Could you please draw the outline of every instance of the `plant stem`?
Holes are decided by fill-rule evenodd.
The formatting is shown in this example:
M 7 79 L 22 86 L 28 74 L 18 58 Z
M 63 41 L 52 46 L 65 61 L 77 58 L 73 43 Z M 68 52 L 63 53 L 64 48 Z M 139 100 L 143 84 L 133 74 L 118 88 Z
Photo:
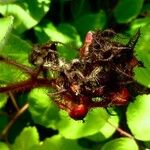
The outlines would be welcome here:
M 0 139 L 7 139 L 7 136 L 10 129 L 19 117 L 28 109 L 29 105 L 27 102 L 15 115 L 13 118 L 3 130 L 0 136 Z
M 116 128 L 116 129 L 120 134 L 133 139 L 135 138 L 130 134 L 122 129 L 118 127 L 117 127 L 111 123 L 112 122 L 107 121 L 112 127 Z

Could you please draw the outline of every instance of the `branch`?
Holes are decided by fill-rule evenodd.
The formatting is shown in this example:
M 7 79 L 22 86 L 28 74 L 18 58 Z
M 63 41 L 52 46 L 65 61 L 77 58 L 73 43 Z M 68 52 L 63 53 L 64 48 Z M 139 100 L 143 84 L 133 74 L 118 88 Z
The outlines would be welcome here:
M 0 139 L 6 138 L 7 135 L 10 129 L 17 119 L 28 109 L 29 105 L 28 103 L 26 104 L 18 111 L 14 117 L 3 130 L 0 136 Z
M 5 87 L 0 87 L 0 93 L 12 92 L 15 91 L 13 92 L 22 91 L 30 90 L 31 88 L 38 87 L 54 87 L 55 83 L 55 79 L 47 80 L 49 79 L 43 79 L 41 78 L 35 79 L 32 78 L 21 82 L 9 85 Z

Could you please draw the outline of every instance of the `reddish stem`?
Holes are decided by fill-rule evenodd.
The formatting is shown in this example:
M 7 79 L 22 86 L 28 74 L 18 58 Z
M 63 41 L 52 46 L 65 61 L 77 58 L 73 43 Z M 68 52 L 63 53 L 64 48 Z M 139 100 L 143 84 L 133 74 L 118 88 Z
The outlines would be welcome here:
M 55 79 L 51 79 L 51 80 L 39 78 L 37 79 L 31 79 L 33 78 L 26 80 L 18 83 L 9 85 L 5 87 L 0 87 L 0 93 L 3 93 L 11 91 L 11 92 L 16 91 L 23 91 L 28 90 L 35 87 L 54 87 Z

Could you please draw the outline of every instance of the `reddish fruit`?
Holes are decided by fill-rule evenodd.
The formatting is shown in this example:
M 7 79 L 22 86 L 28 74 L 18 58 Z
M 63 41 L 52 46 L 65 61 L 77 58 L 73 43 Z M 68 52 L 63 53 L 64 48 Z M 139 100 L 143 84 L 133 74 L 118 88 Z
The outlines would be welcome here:
M 86 106 L 82 104 L 76 105 L 78 104 L 74 105 L 74 107 L 70 110 L 69 115 L 69 116 L 75 120 L 81 120 L 87 115 L 88 111 L 88 110 L 87 106 Z
M 78 97 L 78 99 L 76 99 L 76 96 L 71 94 L 67 92 L 66 93 L 62 93 L 64 94 L 62 95 L 64 100 L 64 103 L 60 102 L 57 102 L 57 104 L 59 107 L 60 108 L 68 112 L 69 115 L 72 119 L 77 120 L 83 120 L 83 119 L 87 114 L 89 109 L 87 108 L 89 108 L 87 103 L 85 102 L 88 102 L 86 97 L 85 96 L 81 97 L 83 96 Z
M 111 103 L 115 105 L 119 106 L 127 104 L 128 101 L 130 96 L 129 95 L 128 89 L 126 88 L 121 88 L 118 92 L 114 92 L 110 94 Z

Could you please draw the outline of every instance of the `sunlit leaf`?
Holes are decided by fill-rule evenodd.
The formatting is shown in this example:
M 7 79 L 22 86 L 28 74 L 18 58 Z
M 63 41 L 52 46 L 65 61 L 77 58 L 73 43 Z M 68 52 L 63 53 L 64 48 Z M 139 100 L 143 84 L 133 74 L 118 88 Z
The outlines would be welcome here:
M 143 62 L 144 66 L 142 69 L 142 67 L 138 67 L 134 70 L 135 74 L 135 79 L 140 83 L 148 87 L 150 87 L 150 76 L 149 78 L 150 70 L 149 71 L 150 63 L 150 46 L 149 48 L 150 38 L 149 34 L 150 30 L 150 26 L 147 24 L 141 28 L 141 36 L 138 43 L 136 47 L 136 52 L 137 58 Z
M 150 116 L 149 118 L 150 114 L 150 95 L 143 95 L 136 97 L 136 98 L 134 102 L 129 104 L 126 115 L 127 115 L 127 123 L 132 133 L 137 139 L 145 141 L 150 141 Z
M 57 135 L 50 138 L 46 138 L 48 139 L 44 140 L 42 144 L 37 145 L 31 148 L 33 149 L 30 150 L 34 149 L 35 150 L 48 150 L 50 149 L 61 150 L 59 149 L 64 150 L 71 150 L 69 149 L 74 150 L 86 150 L 86 149 L 81 147 L 76 140 L 72 140 L 66 139 L 60 136 L 61 135 Z
M 145 17 L 145 18 L 139 18 L 134 20 L 133 22 L 131 23 L 131 25 L 130 25 L 130 32 L 132 32 L 133 33 L 136 32 L 139 28 L 143 28 L 145 25 L 149 25 L 150 24 L 150 18 L 149 17 Z M 143 38 L 144 34 L 142 33 L 142 36 L 140 38 Z M 143 31 L 142 32 L 143 32 Z
M 7 144 L 3 143 L 5 142 L 0 142 L 0 149 L 3 150 L 10 150 Z
M 103 141 L 109 138 L 113 135 L 116 130 L 116 129 L 119 125 L 119 118 L 117 114 L 114 116 L 110 116 L 110 117 L 105 124 L 99 131 L 98 133 L 92 135 L 87 137 L 89 139 L 93 141 L 98 141 L 96 142 L 100 141 Z
M 5 18 L 1 18 L 0 21 L 0 30 L 1 28 L 0 37 L 0 52 L 2 50 L 5 43 L 6 43 L 9 36 L 9 34 L 11 31 L 13 24 L 13 20 L 15 19 L 11 16 L 9 16 Z
M 139 67 L 134 70 L 135 74 L 134 79 L 135 77 L 135 81 L 136 80 L 143 85 L 149 88 L 150 88 L 150 69 L 148 68 L 144 69 L 146 68 Z
M 85 121 L 76 121 L 72 119 L 67 115 L 69 114 L 63 114 L 65 113 L 61 112 L 61 119 L 58 124 L 58 129 L 60 133 L 60 134 L 69 139 L 75 139 L 87 136 L 92 135 L 99 132 L 106 122 L 109 117 L 109 116 L 105 110 L 98 108 L 100 109 L 95 109 L 90 112 L 89 113 L 85 119 Z M 94 117 L 94 121 L 93 119 Z
M 15 18 L 15 22 L 14 27 L 18 33 L 22 33 L 23 32 L 27 29 L 29 29 L 38 23 L 41 19 L 47 12 L 49 10 L 50 0 L 22 0 L 20 1 L 16 1 L 16 3 L 6 4 L 5 5 L 1 4 L 0 5 L 0 14 L 1 12 L 4 16 L 7 15 L 13 15 Z
M 80 37 L 77 33 L 76 29 L 71 25 L 69 24 L 63 23 L 56 27 L 51 23 L 47 23 L 42 27 L 36 27 L 35 30 L 37 36 L 39 40 L 39 42 L 44 43 L 42 42 L 55 41 L 62 42 L 63 44 L 60 44 L 58 51 L 59 51 L 60 55 L 68 60 L 70 60 L 74 58 L 77 54 L 77 48 L 81 46 L 81 42 Z M 63 45 L 64 43 L 66 45 Z
M 29 65 L 28 58 L 29 53 L 31 49 L 31 46 L 26 42 L 20 39 L 19 37 L 12 34 L 11 33 L 7 41 L 3 47 L 3 49 L 1 51 L 1 55 L 2 55 L 7 58 L 11 59 L 17 62 L 18 63 L 26 64 Z M 0 65 L 0 71 L 1 69 L 0 78 L 0 83 L 8 83 L 13 81 L 14 82 L 20 81 L 22 79 L 26 79 L 26 74 L 22 72 L 19 68 L 13 67 L 12 65 L 1 62 Z
M 62 42 L 63 43 L 67 43 L 65 44 L 70 43 L 68 44 L 73 43 L 77 46 L 80 46 L 81 44 L 80 38 L 75 28 L 69 24 L 63 23 L 61 24 L 57 27 L 56 27 L 51 23 L 47 23 L 41 27 L 35 27 L 36 34 L 39 40 L 39 42 L 56 41 Z M 43 37 L 44 35 L 46 37 Z M 41 36 L 42 34 L 43 36 Z
M 6 104 L 8 96 L 6 94 L 0 93 L 0 109 Z
M 101 150 L 128 150 L 126 149 L 131 150 L 139 150 L 137 145 L 135 141 L 133 139 L 127 138 L 117 138 L 119 139 L 115 139 L 109 142 L 108 142 L 105 144 L 104 145 Z
M 143 62 L 145 67 L 149 67 L 150 65 L 150 46 L 149 48 L 150 38 L 149 34 L 150 30 L 150 25 L 148 24 L 144 26 L 141 28 L 141 36 L 136 47 L 136 52 L 139 59 L 143 61 L 141 62 Z
M 54 104 L 48 95 L 47 95 L 48 93 L 46 89 L 38 88 L 37 89 L 33 89 L 29 94 L 28 99 L 29 103 L 30 107 L 29 105 L 29 110 L 31 113 L 33 120 L 37 123 L 42 125 L 46 127 L 56 128 L 55 126 L 59 118 L 58 111 L 57 107 Z
M 34 127 L 26 127 L 15 140 L 14 144 L 12 146 L 12 150 L 28 150 L 34 145 L 39 143 L 39 136 L 36 128 Z
M 8 40 L 7 41 L 7 42 L 3 48 L 2 52 L 1 50 L 1 55 L 5 56 L 9 58 L 11 58 L 18 62 L 29 65 L 28 58 L 28 56 L 30 52 L 32 47 L 31 46 L 29 43 L 23 40 L 19 37 L 15 35 L 11 34 Z

